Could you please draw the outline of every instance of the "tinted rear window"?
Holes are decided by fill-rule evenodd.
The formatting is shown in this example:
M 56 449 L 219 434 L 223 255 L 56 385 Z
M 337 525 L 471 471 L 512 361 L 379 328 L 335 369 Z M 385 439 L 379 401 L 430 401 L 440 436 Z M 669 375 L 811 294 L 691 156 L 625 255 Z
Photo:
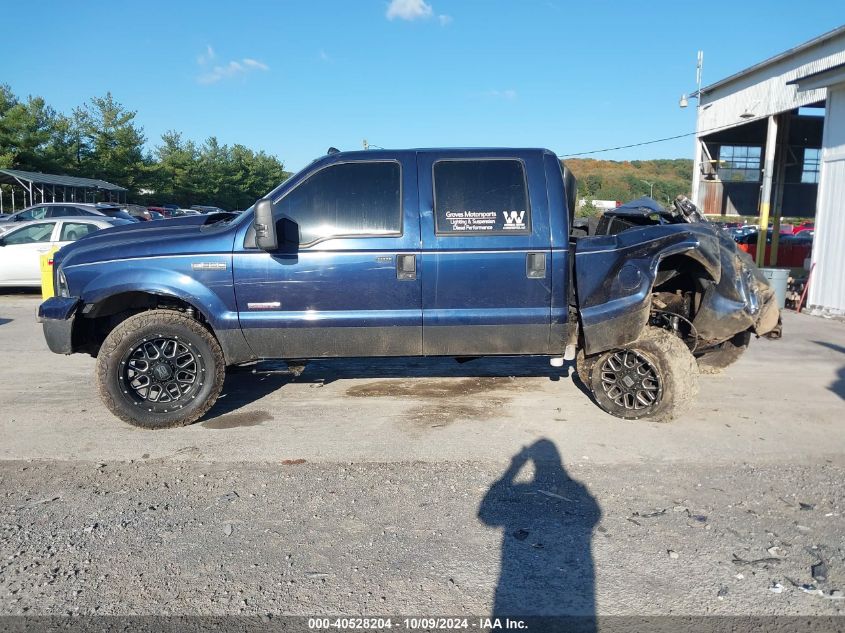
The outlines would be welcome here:
M 521 160 L 445 160 L 436 162 L 433 170 L 434 184 L 436 230 L 438 234 L 530 234 L 530 213 L 524 168 Z

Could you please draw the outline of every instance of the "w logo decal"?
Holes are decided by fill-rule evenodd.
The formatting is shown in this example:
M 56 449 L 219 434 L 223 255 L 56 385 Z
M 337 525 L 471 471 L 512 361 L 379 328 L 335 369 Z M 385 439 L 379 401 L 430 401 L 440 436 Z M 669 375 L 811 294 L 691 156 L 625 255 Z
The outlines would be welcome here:
M 507 225 L 522 225 L 525 213 L 525 211 L 503 211 L 506 226 Z

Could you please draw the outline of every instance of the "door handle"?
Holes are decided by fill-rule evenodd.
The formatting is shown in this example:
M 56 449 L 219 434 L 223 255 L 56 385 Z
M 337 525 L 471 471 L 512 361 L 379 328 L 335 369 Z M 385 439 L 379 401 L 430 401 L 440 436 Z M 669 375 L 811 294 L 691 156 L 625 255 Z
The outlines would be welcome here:
M 397 254 L 396 259 L 396 264 L 397 278 L 400 280 L 416 280 L 416 254 Z
M 536 278 L 541 279 L 546 277 L 546 254 L 543 252 L 529 252 L 526 256 L 526 274 L 527 278 Z

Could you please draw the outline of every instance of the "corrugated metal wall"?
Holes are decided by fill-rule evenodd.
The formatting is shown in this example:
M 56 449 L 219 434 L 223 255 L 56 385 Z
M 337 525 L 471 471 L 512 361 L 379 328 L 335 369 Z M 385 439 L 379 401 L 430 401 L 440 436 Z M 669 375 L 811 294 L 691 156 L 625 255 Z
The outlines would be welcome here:
M 845 316 L 845 83 L 828 89 L 825 123 L 814 242 L 812 260 L 816 264 L 809 291 L 808 306 L 816 313 Z
M 816 46 L 811 47 L 759 70 L 740 77 L 708 92 L 705 87 L 702 95 L 697 130 L 704 131 L 723 126 L 746 124 L 740 115 L 747 112 L 759 117 L 775 114 L 820 101 L 825 99 L 825 89 L 797 92 L 797 85 L 786 85 L 789 81 L 831 68 L 845 62 L 845 33 Z

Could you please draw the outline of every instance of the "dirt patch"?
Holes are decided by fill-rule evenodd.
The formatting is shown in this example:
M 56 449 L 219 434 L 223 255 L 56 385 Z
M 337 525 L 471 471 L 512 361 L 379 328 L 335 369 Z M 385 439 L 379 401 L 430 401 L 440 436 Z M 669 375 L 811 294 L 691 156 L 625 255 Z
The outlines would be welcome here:
M 505 389 L 510 390 L 518 390 L 522 389 L 518 381 L 509 377 L 476 377 L 461 379 L 423 379 L 401 380 L 381 380 L 351 387 L 347 389 L 346 394 L 353 397 L 410 397 L 424 399 L 438 399 L 468 397 L 486 392 Z
M 508 400 L 504 398 L 497 398 L 474 402 L 465 400 L 446 402 L 433 402 L 414 407 L 405 414 L 404 420 L 415 427 L 424 428 L 439 428 L 448 426 L 457 421 L 483 421 L 494 415 L 500 415 L 500 410 Z
M 485 420 L 494 415 L 499 415 L 502 407 L 509 401 L 508 397 L 490 397 L 493 392 L 521 391 L 529 387 L 523 382 L 510 377 L 475 377 L 460 379 L 450 379 L 382 380 L 348 388 L 346 394 L 353 397 L 404 397 L 426 401 L 409 409 L 401 420 L 415 429 L 445 427 L 462 420 Z
M 273 418 L 267 411 L 251 411 L 247 412 L 226 414 L 200 424 L 205 428 L 217 430 L 256 426 Z

